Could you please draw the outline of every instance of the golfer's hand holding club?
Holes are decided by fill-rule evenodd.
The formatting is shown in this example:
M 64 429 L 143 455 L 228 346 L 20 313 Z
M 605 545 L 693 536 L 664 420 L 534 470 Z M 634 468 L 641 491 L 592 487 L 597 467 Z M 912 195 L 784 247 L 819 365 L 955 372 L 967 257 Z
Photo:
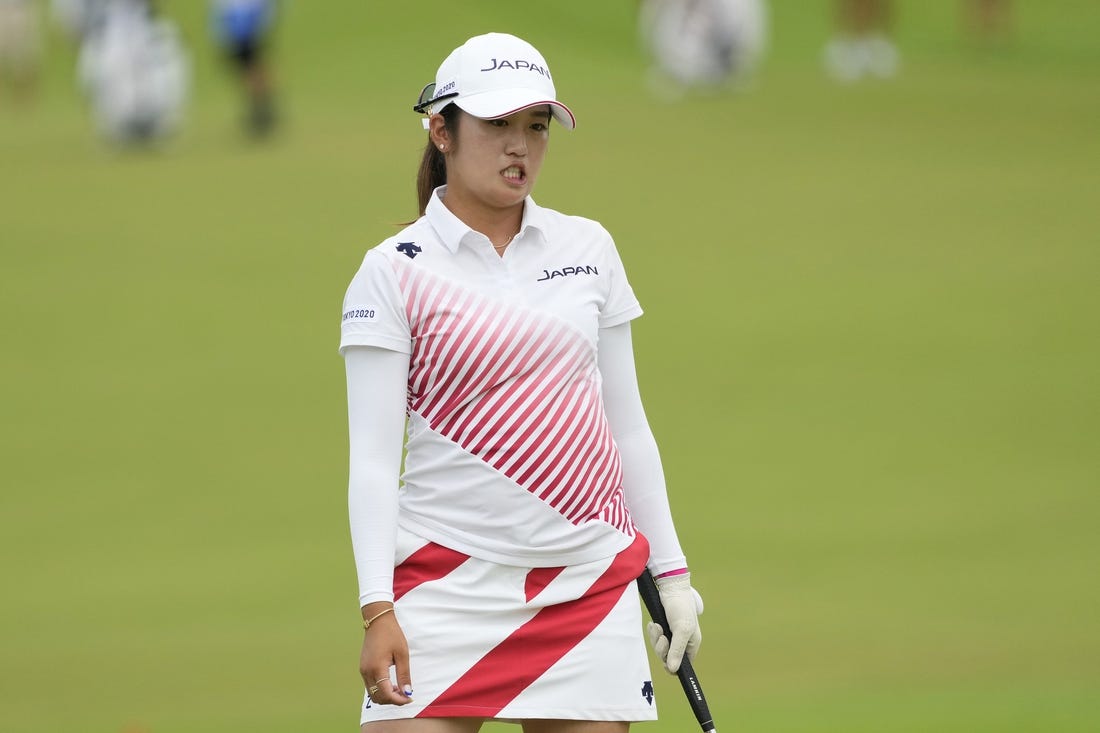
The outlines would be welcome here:
M 387 602 L 376 602 L 363 607 L 364 637 L 360 660 L 360 672 L 370 698 L 376 704 L 404 705 L 411 701 L 412 689 L 407 640 L 396 618 L 392 604 Z M 391 676 L 391 665 L 396 673 Z
M 653 648 L 669 673 L 674 675 L 679 669 L 685 652 L 690 660 L 694 660 L 699 648 L 702 637 L 698 619 L 704 608 L 701 596 L 690 585 L 690 572 L 656 579 L 656 584 L 672 636 L 671 640 L 664 635 L 660 625 L 654 622 L 647 624 L 647 631 Z

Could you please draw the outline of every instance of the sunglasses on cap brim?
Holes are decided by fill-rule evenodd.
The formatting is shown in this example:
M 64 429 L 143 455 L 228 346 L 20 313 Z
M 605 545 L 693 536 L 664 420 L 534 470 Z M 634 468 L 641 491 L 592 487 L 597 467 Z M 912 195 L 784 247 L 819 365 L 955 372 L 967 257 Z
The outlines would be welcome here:
M 431 114 L 431 109 L 432 105 L 440 101 L 458 96 L 459 92 L 455 92 L 434 96 L 436 86 L 436 82 L 430 82 L 424 86 L 419 95 L 417 103 L 413 107 L 413 111 L 422 114 Z

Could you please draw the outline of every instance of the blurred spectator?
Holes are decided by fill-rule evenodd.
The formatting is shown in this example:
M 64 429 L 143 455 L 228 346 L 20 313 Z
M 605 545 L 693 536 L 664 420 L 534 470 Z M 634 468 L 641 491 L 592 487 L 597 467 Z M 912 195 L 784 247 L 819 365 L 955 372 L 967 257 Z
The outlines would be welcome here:
M 1011 5 L 1009 0 L 963 0 L 962 7 L 965 27 L 974 35 L 988 38 L 1002 37 L 1009 33 L 1011 22 Z
M 268 45 L 276 11 L 274 0 L 212 0 L 212 18 L 215 35 L 221 48 L 238 73 L 246 99 L 245 127 L 253 136 L 264 136 L 273 130 L 276 120 L 273 80 L 267 57 Z
M 99 130 L 108 140 L 121 144 L 141 143 L 162 139 L 177 129 L 181 120 L 189 82 L 188 64 L 175 24 L 157 15 L 147 0 L 97 0 L 83 8 L 77 30 L 82 40 L 78 61 L 78 81 L 89 99 Z
M 763 0 L 643 0 L 640 4 L 639 23 L 642 42 L 654 61 L 653 75 L 655 82 L 670 82 L 673 87 L 681 89 L 744 85 L 748 82 L 764 51 L 767 33 L 767 14 Z
M 5 91 L 9 88 L 14 91 L 16 97 L 27 100 L 33 92 L 37 81 L 40 48 L 39 44 L 37 16 L 31 0 L 0 0 L 0 87 Z
M 50 5 L 51 12 L 54 22 L 61 27 L 71 40 L 78 43 L 94 28 L 101 24 L 106 8 L 111 0 L 51 0 Z
M 891 39 L 891 3 L 887 0 L 835 0 L 835 31 L 825 50 L 825 68 L 832 77 L 842 82 L 853 82 L 865 77 L 890 78 L 897 73 L 900 60 L 898 52 Z

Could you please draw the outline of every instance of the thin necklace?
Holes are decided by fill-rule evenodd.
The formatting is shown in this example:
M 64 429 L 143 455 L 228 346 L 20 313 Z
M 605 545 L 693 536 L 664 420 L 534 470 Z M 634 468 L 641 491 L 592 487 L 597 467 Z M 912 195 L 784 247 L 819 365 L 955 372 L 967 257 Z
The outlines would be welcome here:
M 506 242 L 506 243 L 500 245 L 492 244 L 491 242 L 491 245 L 494 249 L 498 251 L 502 251 L 504 249 L 509 246 L 510 242 Z

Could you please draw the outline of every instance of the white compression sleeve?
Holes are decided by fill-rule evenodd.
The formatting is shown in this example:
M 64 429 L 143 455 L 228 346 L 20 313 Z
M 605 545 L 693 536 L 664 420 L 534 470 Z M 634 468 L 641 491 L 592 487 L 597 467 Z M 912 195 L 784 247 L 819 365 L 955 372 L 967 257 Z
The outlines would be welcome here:
M 353 548 L 360 589 L 360 606 L 376 601 L 394 600 L 392 589 L 398 508 L 398 488 L 405 422 L 409 358 L 407 354 L 369 346 L 351 346 L 344 349 L 347 383 L 350 455 L 348 504 Z
M 622 460 L 626 503 L 636 525 L 650 542 L 651 550 L 649 569 L 656 575 L 686 567 L 686 561 L 673 523 L 659 451 L 644 411 L 637 380 L 629 322 L 599 331 L 598 364 L 601 375 L 604 409 Z

